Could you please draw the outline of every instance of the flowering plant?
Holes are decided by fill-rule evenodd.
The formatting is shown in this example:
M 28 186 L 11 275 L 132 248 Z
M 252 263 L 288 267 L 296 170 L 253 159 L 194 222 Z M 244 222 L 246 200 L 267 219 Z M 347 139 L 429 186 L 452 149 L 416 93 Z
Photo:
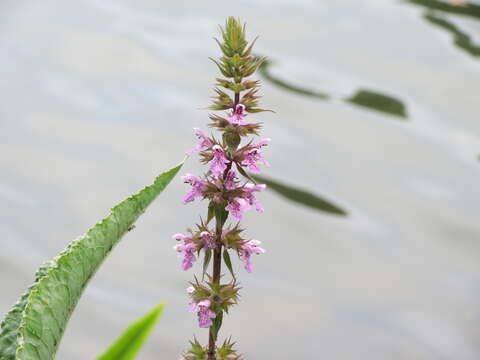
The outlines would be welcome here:
M 185 234 L 176 234 L 173 238 L 179 242 L 175 247 L 182 257 L 181 268 L 185 270 L 191 269 L 197 258 L 203 256 L 203 273 L 199 281 L 196 277 L 187 289 L 190 300 L 190 311 L 197 314 L 200 328 L 209 328 L 209 341 L 207 346 L 202 346 L 195 338 L 191 343 L 191 347 L 183 356 L 185 360 L 231 360 L 240 359 L 230 338 L 225 340 L 221 346 L 217 345 L 217 336 L 222 324 L 223 314 L 239 301 L 239 288 L 230 257 L 230 252 L 236 252 L 247 272 L 253 272 L 252 255 L 265 253 L 258 240 L 244 238 L 244 230 L 238 225 L 245 212 L 253 208 L 262 213 L 263 207 L 255 196 L 267 186 L 255 182 L 246 172 L 259 173 L 261 165 L 269 166 L 262 153 L 263 149 L 271 139 L 263 139 L 259 141 L 245 140 L 248 136 L 259 135 L 261 124 L 247 121 L 247 114 L 268 111 L 258 108 L 258 81 L 248 79 L 259 67 L 265 59 L 251 55 L 255 40 L 249 44 L 245 39 L 245 28 L 237 19 L 230 17 L 222 31 L 223 42 L 217 41 L 224 55 L 218 61 L 214 60 L 224 77 L 217 79 L 213 104 L 209 109 L 227 112 L 225 116 L 210 115 L 210 127 L 215 128 L 222 134 L 220 141 L 198 129 L 194 132 L 201 142 L 187 152 L 188 156 L 198 152 L 203 163 L 208 164 L 208 170 L 202 178 L 187 173 L 182 180 L 192 187 L 182 201 L 187 204 L 198 198 L 206 199 L 209 203 L 206 218 Z M 66 249 L 38 269 L 34 282 L 19 299 L 0 324 L 0 360 L 52 360 L 55 356 L 61 339 L 71 315 L 86 286 L 111 251 L 127 232 L 132 230 L 137 219 L 160 194 L 181 169 L 182 163 L 156 177 L 153 183 L 113 207 L 108 215 L 91 228 L 83 235 L 70 243 Z M 163 307 L 161 303 L 129 327 L 98 359 L 105 360 L 133 359 L 161 314 Z M 232 275 L 230 281 L 221 284 L 223 262 Z M 230 215 L 238 222 L 226 224 Z M 233 92 L 233 98 L 225 92 Z M 212 262 L 212 271 L 207 271 Z
M 261 123 L 247 121 L 248 114 L 268 111 L 258 107 L 258 90 L 260 85 L 259 81 L 249 79 L 266 58 L 253 56 L 252 49 L 256 39 L 249 44 L 245 38 L 245 26 L 233 17 L 229 17 L 221 30 L 222 41 L 215 38 L 223 54 L 218 60 L 212 59 L 225 78 L 217 78 L 213 103 L 208 109 L 216 111 L 224 111 L 223 115 L 211 114 L 209 126 L 221 132 L 221 140 L 208 136 L 199 128 L 193 129 L 200 142 L 193 148 L 185 153 L 189 156 L 199 151 L 201 162 L 209 166 L 207 172 L 201 178 L 189 173 L 183 176 L 183 181 L 192 187 L 182 200 L 185 204 L 200 198 L 209 201 L 207 214 L 193 230 L 189 229 L 187 234 L 176 234 L 172 237 L 180 243 L 174 246 L 182 258 L 181 266 L 184 271 L 190 269 L 198 257 L 203 257 L 203 267 L 202 282 L 196 278 L 186 290 L 191 299 L 190 311 L 197 314 L 200 328 L 209 328 L 209 341 L 207 346 L 202 346 L 196 338 L 191 343 L 191 348 L 184 355 L 185 360 L 239 359 L 230 339 L 224 341 L 221 346 L 217 346 L 217 337 L 223 321 L 223 314 L 228 312 L 231 306 L 237 304 L 239 293 L 239 288 L 230 257 L 230 252 L 236 252 L 248 273 L 253 271 L 252 255 L 265 253 L 258 240 L 245 238 L 244 232 L 239 223 L 245 212 L 253 208 L 260 212 L 265 210 L 255 195 L 266 188 L 266 184 L 257 184 L 247 172 L 259 173 L 261 165 L 269 166 L 262 153 L 263 149 L 271 141 L 268 137 L 255 142 L 248 136 L 259 135 Z M 221 283 L 223 262 L 228 269 L 232 278 L 229 282 Z M 239 221 L 227 225 L 229 216 Z M 215 218 L 215 225 L 211 225 Z

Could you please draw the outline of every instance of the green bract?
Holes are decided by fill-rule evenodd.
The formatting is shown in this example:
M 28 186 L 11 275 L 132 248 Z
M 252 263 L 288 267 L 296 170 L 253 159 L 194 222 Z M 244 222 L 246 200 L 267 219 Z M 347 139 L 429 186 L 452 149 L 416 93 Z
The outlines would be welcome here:
M 98 223 L 85 234 L 71 243 L 64 251 L 51 261 L 43 265 L 37 272 L 35 282 L 18 301 L 6 316 L 0 327 L 0 360 L 53 360 L 67 323 L 86 285 L 113 247 L 132 226 L 137 219 L 164 189 L 181 168 L 182 163 L 170 170 L 158 176 L 152 185 L 146 187 L 136 194 L 128 198 L 112 208 L 110 214 Z

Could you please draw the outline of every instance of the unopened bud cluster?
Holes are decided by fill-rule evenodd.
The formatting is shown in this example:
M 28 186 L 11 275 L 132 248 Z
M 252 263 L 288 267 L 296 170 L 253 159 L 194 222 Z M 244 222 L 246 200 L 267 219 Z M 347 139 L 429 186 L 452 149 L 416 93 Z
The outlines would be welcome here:
M 196 278 L 186 290 L 190 298 L 190 311 L 196 313 L 200 328 L 210 328 L 208 346 L 203 346 L 195 339 L 191 344 L 191 348 L 184 355 L 185 360 L 237 360 L 241 358 L 233 348 L 234 343 L 229 340 L 225 341 L 222 346 L 216 346 L 217 335 L 222 323 L 223 314 L 228 312 L 231 306 L 237 304 L 239 290 L 229 253 L 234 251 L 243 263 L 247 272 L 253 272 L 252 255 L 265 253 L 258 240 L 245 238 L 238 223 L 226 225 L 228 217 L 241 220 L 245 212 L 252 209 L 263 212 L 264 208 L 257 198 L 257 194 L 265 189 L 266 185 L 256 183 L 247 173 L 260 173 L 262 166 L 269 166 L 261 151 L 270 143 L 270 138 L 263 138 L 255 141 L 248 136 L 258 136 L 261 128 L 261 123 L 248 121 L 248 114 L 266 111 L 258 107 L 258 90 L 260 85 L 259 81 L 248 79 L 258 68 L 265 59 L 252 55 L 252 49 L 256 39 L 249 44 L 245 38 L 245 27 L 236 19 L 230 16 L 221 30 L 222 40 L 216 40 L 223 54 L 218 60 L 213 60 L 225 78 L 217 78 L 213 103 L 208 109 L 226 112 L 222 114 L 211 114 L 209 126 L 219 131 L 221 135 L 219 139 L 207 135 L 200 128 L 195 128 L 194 132 L 200 143 L 186 153 L 190 155 L 199 152 L 201 162 L 207 165 L 208 169 L 203 176 L 187 174 L 181 179 L 192 187 L 182 200 L 185 204 L 202 198 L 209 202 L 207 215 L 193 230 L 189 229 L 187 234 L 176 234 L 172 237 L 179 242 L 174 248 L 182 257 L 181 267 L 184 271 L 190 269 L 197 260 L 203 257 L 203 267 L 202 282 Z M 231 281 L 221 284 L 221 267 L 223 261 L 231 275 Z M 212 269 L 210 273 L 208 269 L 213 259 Z

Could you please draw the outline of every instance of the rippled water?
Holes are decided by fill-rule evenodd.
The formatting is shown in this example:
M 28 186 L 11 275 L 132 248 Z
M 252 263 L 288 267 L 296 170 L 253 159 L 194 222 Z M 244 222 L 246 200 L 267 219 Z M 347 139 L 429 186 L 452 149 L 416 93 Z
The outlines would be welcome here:
M 267 155 L 272 165 L 263 175 L 273 189 L 261 196 L 267 212 L 247 215 L 248 235 L 262 240 L 269 253 L 255 259 L 255 274 L 240 273 L 244 292 L 241 304 L 229 317 L 222 335 L 233 334 L 247 359 L 477 359 L 480 355 L 480 261 L 479 182 L 480 124 L 478 117 L 480 78 L 480 4 L 456 7 L 434 0 L 387 1 L 315 0 L 212 1 L 208 2 L 135 0 L 22 1 L 6 0 L 0 3 L 0 169 L 0 286 L 0 313 L 4 313 L 31 282 L 36 268 L 103 216 L 113 204 L 150 182 L 156 174 L 178 162 L 195 141 L 190 128 L 206 125 L 205 106 L 216 70 L 206 57 L 219 53 L 211 37 L 225 16 L 235 14 L 248 21 L 251 36 L 261 34 L 257 51 L 271 60 L 263 72 L 265 105 L 278 113 L 258 115 L 273 143 Z M 178 178 L 124 239 L 91 282 L 72 319 L 59 351 L 58 359 L 79 360 L 94 358 L 130 322 L 161 300 L 168 303 L 166 314 L 140 357 L 144 359 L 176 359 L 194 333 L 203 340 L 207 334 L 196 329 L 194 317 L 186 311 L 185 287 L 192 273 L 181 273 L 170 235 L 190 226 L 205 204 L 184 207 L 179 200 L 187 189 Z M 201 168 L 190 158 L 183 171 L 198 172 Z

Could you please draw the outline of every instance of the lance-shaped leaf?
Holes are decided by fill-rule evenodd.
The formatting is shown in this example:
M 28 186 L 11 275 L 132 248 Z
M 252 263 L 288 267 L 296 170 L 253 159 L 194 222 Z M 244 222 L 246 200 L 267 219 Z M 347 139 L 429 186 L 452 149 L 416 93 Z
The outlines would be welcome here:
M 130 325 L 123 333 L 107 350 L 104 354 L 97 358 L 97 360 L 133 360 L 136 356 L 147 339 L 153 328 L 157 322 L 163 310 L 163 304 L 160 304 L 151 311 Z
M 236 279 L 233 269 L 233 268 L 229 253 L 227 248 L 225 248 L 223 252 L 223 258 L 226 265 L 229 270 L 231 275 L 234 278 L 232 279 Z
M 158 176 L 152 185 L 146 187 L 136 194 L 128 198 L 112 208 L 110 214 L 98 223 L 85 234 L 74 241 L 52 261 L 48 262 L 37 271 L 35 282 L 20 299 L 6 316 L 0 327 L 0 360 L 53 360 L 69 318 L 89 280 L 112 249 L 157 196 L 159 195 L 181 168 L 181 164 Z

